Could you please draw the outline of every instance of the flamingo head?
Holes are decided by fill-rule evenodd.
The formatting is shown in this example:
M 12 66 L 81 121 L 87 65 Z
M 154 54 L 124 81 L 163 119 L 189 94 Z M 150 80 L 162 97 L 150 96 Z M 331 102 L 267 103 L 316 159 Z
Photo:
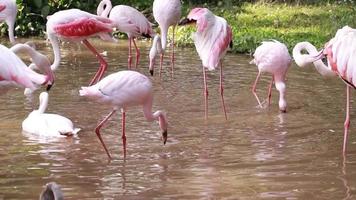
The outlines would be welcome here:
M 206 28 L 208 26 L 209 20 L 210 17 L 214 17 L 214 16 L 211 12 L 211 11 L 206 8 L 195 8 L 191 10 L 187 17 L 179 22 L 179 25 L 194 24 L 198 25 L 197 26 L 198 32 L 203 32 Z
M 151 47 L 149 55 L 149 70 L 151 75 L 153 76 L 154 72 L 154 67 L 157 54 L 162 54 L 163 52 L 161 41 L 161 39 L 159 35 L 158 34 L 154 36 L 152 47 Z

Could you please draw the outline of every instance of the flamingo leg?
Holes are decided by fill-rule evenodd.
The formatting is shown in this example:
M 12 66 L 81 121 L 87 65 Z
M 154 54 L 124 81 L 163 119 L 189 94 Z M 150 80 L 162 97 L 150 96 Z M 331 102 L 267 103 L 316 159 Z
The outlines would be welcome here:
M 270 106 L 271 100 L 272 87 L 274 82 L 274 77 L 272 74 L 272 78 L 268 89 L 268 97 L 267 95 L 268 102 L 268 106 Z
M 204 88 L 205 104 L 205 118 L 207 121 L 208 117 L 208 93 L 207 82 L 207 78 L 205 68 L 203 65 L 203 70 L 204 84 Z
M 220 92 L 221 96 L 222 106 L 224 112 L 225 118 L 227 121 L 227 116 L 225 104 L 224 97 L 223 92 L 224 94 L 223 81 L 223 66 L 221 61 L 220 64 Z
M 100 62 L 100 66 L 98 70 L 93 78 L 89 84 L 89 86 L 93 85 L 94 83 L 99 81 L 102 77 L 107 68 L 108 64 L 107 63 L 104 59 L 96 50 L 85 38 L 83 41 L 83 44 L 91 51 L 92 51 L 99 61 Z
M 175 46 L 174 40 L 175 41 L 174 39 L 175 37 L 175 30 L 176 26 L 173 26 L 173 32 L 172 47 L 171 61 L 171 65 L 172 75 L 173 77 L 174 69 L 175 54 L 174 52 Z
M 103 121 L 99 123 L 95 129 L 96 134 L 105 150 L 110 160 L 112 159 L 108 150 L 101 136 L 100 131 L 100 130 L 102 127 L 110 118 L 116 111 L 117 110 L 114 110 L 108 114 L 104 119 Z
M 159 76 L 161 77 L 162 70 L 163 64 L 163 59 L 164 55 L 162 52 L 160 55 L 160 69 Z
M 122 112 L 122 138 L 123 146 L 124 158 L 126 158 L 126 142 L 125 127 L 125 119 L 126 115 L 124 110 L 120 111 Z
M 256 87 L 261 75 L 261 74 L 262 73 L 258 72 L 256 79 L 252 88 L 252 92 L 256 98 L 260 107 L 262 108 L 262 105 L 260 101 L 256 92 Z
M 128 63 L 128 69 L 131 69 L 132 61 L 132 46 L 131 42 L 132 38 L 129 38 L 128 42 L 129 44 L 129 48 Z
M 346 101 L 347 99 L 346 106 L 346 118 L 344 124 L 344 135 L 343 150 L 343 154 L 344 156 L 346 152 L 346 148 L 347 142 L 348 134 L 350 122 L 349 106 L 350 102 L 350 88 L 349 86 L 345 86 L 347 87 L 347 94 Z
M 140 51 L 136 44 L 135 39 L 136 38 L 131 39 L 133 40 L 133 42 L 136 52 L 136 58 L 135 67 L 137 70 L 137 67 L 139 63 L 140 55 Z

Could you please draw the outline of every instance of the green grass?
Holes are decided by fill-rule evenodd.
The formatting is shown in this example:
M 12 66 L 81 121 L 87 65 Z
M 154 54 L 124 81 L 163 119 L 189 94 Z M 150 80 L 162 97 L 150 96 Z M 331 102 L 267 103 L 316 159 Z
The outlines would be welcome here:
M 249 4 L 244 4 L 240 7 L 234 6 L 227 8 L 209 8 L 217 15 L 224 17 L 232 27 L 234 45 L 233 52 L 246 53 L 253 52 L 256 47 L 264 40 L 275 39 L 285 43 L 291 50 L 297 42 L 308 41 L 320 48 L 330 39 L 333 37 L 338 29 L 346 25 L 356 28 L 356 14 L 355 10 L 352 6 L 335 4 L 315 5 L 302 5 L 304 6 L 281 4 Z M 177 31 L 177 45 L 192 45 L 191 34 L 196 29 L 193 27 L 179 27 Z

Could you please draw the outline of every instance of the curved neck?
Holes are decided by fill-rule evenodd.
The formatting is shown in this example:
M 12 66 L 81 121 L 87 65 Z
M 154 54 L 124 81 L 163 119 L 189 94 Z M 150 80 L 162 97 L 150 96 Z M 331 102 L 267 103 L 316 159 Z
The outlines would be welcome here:
M 108 18 L 108 16 L 112 8 L 112 4 L 110 0 L 102 0 L 99 4 L 97 8 L 97 15 L 103 17 Z
M 159 110 L 153 113 L 152 112 L 152 99 L 153 101 L 152 95 L 151 98 L 150 96 L 144 106 L 144 115 L 147 120 L 150 121 L 158 120 L 159 122 L 160 127 L 162 131 L 162 132 L 166 132 L 167 130 L 168 125 L 167 120 L 165 114 L 161 111 Z
M 44 92 L 43 91 L 40 95 L 40 103 L 38 111 L 41 113 L 44 113 L 48 105 L 48 93 Z
M 15 22 L 14 20 L 10 20 L 12 21 L 7 22 L 8 27 L 8 31 L 10 42 L 13 44 L 15 44 L 14 27 Z
M 59 68 L 61 58 L 60 54 L 60 50 L 58 38 L 53 34 L 49 34 L 48 37 L 48 38 L 50 41 L 51 42 L 54 54 L 54 61 L 52 65 L 51 66 L 51 70 L 53 71 L 57 70 L 58 66 Z
M 162 26 L 161 29 L 161 42 L 162 52 L 164 53 L 165 50 L 167 45 L 167 39 L 168 29 L 169 27 Z
M 150 62 L 149 66 L 149 70 L 153 70 L 156 56 L 158 55 L 156 54 L 161 54 L 162 52 L 162 45 L 160 36 L 157 34 L 156 36 L 155 34 L 153 41 L 152 46 L 150 50 L 149 56 Z
M 315 60 L 318 53 L 317 49 L 311 44 L 308 42 L 301 42 L 296 45 L 293 50 L 293 57 L 297 65 L 301 67 L 304 67 L 312 63 L 313 63 L 317 71 L 323 76 L 329 77 L 336 76 L 336 74 L 327 66 L 319 59 Z M 306 50 L 309 54 L 301 54 L 302 50 Z

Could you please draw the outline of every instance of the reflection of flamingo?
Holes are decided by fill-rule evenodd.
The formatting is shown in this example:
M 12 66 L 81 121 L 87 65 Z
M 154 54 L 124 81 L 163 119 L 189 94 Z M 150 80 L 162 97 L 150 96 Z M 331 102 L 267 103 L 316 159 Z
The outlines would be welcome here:
M 22 122 L 22 127 L 25 132 L 46 136 L 66 136 L 76 134 L 81 130 L 77 128 L 74 128 L 71 120 L 62 116 L 55 114 L 50 114 L 44 113 L 48 105 L 48 92 L 42 92 L 39 97 L 40 101 L 39 109 L 31 112 L 26 119 Z
M 135 38 L 143 36 L 146 37 L 152 37 L 154 33 L 152 29 L 152 25 L 143 14 L 134 8 L 124 5 L 118 5 L 113 8 L 110 0 L 102 0 L 98 6 L 97 11 L 97 15 L 104 17 L 109 17 L 115 24 L 119 31 L 124 32 L 128 35 L 129 43 L 129 48 L 128 67 L 130 70 L 132 62 L 132 54 L 131 43 L 133 42 L 134 46 L 136 50 L 136 58 L 135 67 L 137 68 L 139 62 L 140 52 L 136 45 Z
M 36 51 L 28 45 L 24 44 L 16 44 L 10 49 L 0 44 L 0 61 L 1 65 L 0 70 L 0 86 L 11 86 L 15 85 L 24 87 L 29 88 L 33 90 L 36 89 L 36 85 L 48 85 L 47 90 L 49 90 L 54 82 L 54 77 L 53 73 L 50 68 L 50 63 L 47 57 Z M 45 73 L 45 75 L 39 74 L 27 67 L 27 65 L 12 51 L 23 51 L 29 54 L 31 58 L 34 63 L 39 69 Z
M 44 190 L 41 192 L 40 196 L 40 200 L 62 200 L 64 199 L 63 192 L 62 193 L 61 188 L 57 183 L 53 182 L 51 182 L 46 184 Z
M 221 59 L 223 58 L 226 53 L 229 44 L 232 45 L 232 34 L 231 29 L 227 23 L 225 19 L 214 15 L 211 11 L 205 8 L 194 8 L 188 15 L 187 19 L 183 19 L 180 23 L 180 25 L 196 22 L 197 26 L 197 31 L 194 35 L 193 38 L 196 49 L 202 61 L 203 67 L 204 84 L 205 104 L 205 118 L 207 118 L 208 102 L 208 93 L 206 76 L 205 67 L 209 70 L 213 70 L 217 68 L 220 62 L 220 91 L 223 109 L 226 120 L 227 118 L 223 93 L 223 72 Z
M 14 0 L 2 0 L 0 3 L 0 21 L 5 21 L 8 26 L 8 31 L 10 42 L 14 44 L 15 42 L 14 31 L 14 27 L 16 19 L 17 13 L 17 8 L 16 1 Z
M 153 5 L 153 14 L 155 19 L 159 25 L 161 32 L 162 41 L 161 46 L 162 51 L 160 53 L 160 75 L 161 75 L 163 60 L 164 53 L 167 45 L 167 38 L 168 30 L 170 26 L 173 26 L 173 38 L 171 61 L 172 68 L 172 72 L 173 74 L 174 62 L 174 37 L 175 27 L 178 23 L 180 19 L 181 15 L 181 4 L 180 0 L 154 0 Z M 152 65 L 154 64 L 149 64 Z
M 255 82 L 253 86 L 252 91 L 258 102 L 261 108 L 262 107 L 261 103 L 257 95 L 256 90 L 257 81 L 258 82 L 262 72 L 267 72 L 272 73 L 272 79 L 268 91 L 268 105 L 270 105 L 271 93 L 272 86 L 274 81 L 276 88 L 280 93 L 279 103 L 279 107 L 282 112 L 285 112 L 286 110 L 287 103 L 285 99 L 285 89 L 286 87 L 285 82 L 285 78 L 286 74 L 291 62 L 291 58 L 285 45 L 279 42 L 274 40 L 275 41 L 266 41 L 261 44 L 256 50 L 254 54 L 254 59 L 249 64 L 256 64 L 259 71 Z
M 294 47 L 293 52 L 293 56 L 299 66 L 304 66 L 314 61 L 314 65 L 321 74 L 325 76 L 333 76 L 334 73 L 339 76 L 346 84 L 346 95 L 347 93 L 346 101 L 346 117 L 344 125 L 344 133 L 343 152 L 345 155 L 349 127 L 350 121 L 349 111 L 350 95 L 350 87 L 355 88 L 356 82 L 356 78 L 352 77 L 356 74 L 356 69 L 354 66 L 356 63 L 355 55 L 356 49 L 356 30 L 346 26 L 338 30 L 334 38 L 333 38 L 326 44 L 322 54 L 318 56 L 305 55 L 301 55 L 301 51 L 305 49 L 309 52 L 315 53 L 315 48 L 309 43 L 305 42 L 299 43 Z M 326 55 L 328 62 L 328 66 L 322 63 L 319 59 Z
M 91 85 L 100 80 L 104 73 L 107 67 L 107 62 L 103 58 L 96 50 L 87 40 L 88 37 L 96 35 L 100 36 L 102 40 L 114 41 L 109 34 L 114 26 L 114 23 L 110 20 L 106 18 L 98 16 L 82 11 L 78 9 L 70 9 L 57 12 L 51 16 L 49 18 L 47 22 L 47 34 L 50 41 L 53 47 L 54 55 L 55 56 L 53 65 L 51 66 L 52 70 L 56 70 L 60 63 L 60 51 L 58 38 L 64 39 L 72 41 L 82 41 L 86 46 L 89 50 L 93 52 L 100 62 L 100 67 L 92 80 L 91 79 L 90 85 Z
M 80 96 L 86 96 L 101 103 L 104 103 L 113 106 L 113 111 L 97 126 L 95 131 L 105 150 L 109 158 L 112 159 L 104 143 L 100 134 L 100 129 L 117 110 L 121 108 L 122 116 L 122 135 L 124 154 L 126 157 L 126 147 L 125 124 L 125 110 L 131 106 L 142 105 L 144 114 L 148 121 L 158 120 L 162 133 L 162 137 L 165 145 L 167 138 L 167 121 L 165 115 L 162 111 L 157 111 L 152 114 L 152 102 L 153 104 L 152 86 L 151 82 L 146 76 L 134 71 L 122 71 L 115 73 L 108 76 L 96 84 L 90 87 L 83 87 L 80 91 Z

